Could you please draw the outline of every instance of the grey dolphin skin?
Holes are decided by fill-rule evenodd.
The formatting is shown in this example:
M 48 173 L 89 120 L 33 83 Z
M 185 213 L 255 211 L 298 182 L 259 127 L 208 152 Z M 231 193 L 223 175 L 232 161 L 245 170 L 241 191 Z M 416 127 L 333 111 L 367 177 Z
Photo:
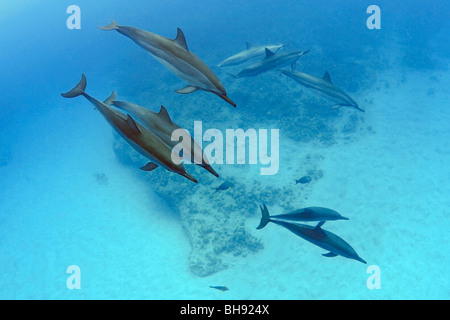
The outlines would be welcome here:
M 340 107 L 344 106 L 348 107 L 352 107 L 360 111 L 365 112 L 349 95 L 339 88 L 332 83 L 331 78 L 327 71 L 322 78 L 318 78 L 307 74 L 292 70 L 291 71 L 283 70 L 278 70 L 283 74 L 291 78 L 302 85 L 313 90 L 329 99 L 333 100 L 337 104 L 332 107 Z
M 161 63 L 180 78 L 189 84 L 185 87 L 175 91 L 182 94 L 186 94 L 201 90 L 211 92 L 217 95 L 235 107 L 236 105 L 227 95 L 226 91 L 222 83 L 206 64 L 195 55 L 189 51 L 184 34 L 178 27 L 177 31 L 177 35 L 175 39 L 169 39 L 153 33 L 133 27 L 127 26 L 120 26 L 113 20 L 109 25 L 99 28 L 103 30 L 116 30 L 120 33 L 128 37 L 146 50 Z
M 334 210 L 322 207 L 307 207 L 301 209 L 284 214 L 270 216 L 270 218 L 276 219 L 280 219 L 294 221 L 320 221 L 343 220 L 349 220 L 348 218 L 344 217 Z
M 237 74 L 232 76 L 236 78 L 249 77 L 253 77 L 273 69 L 281 67 L 288 65 L 294 66 L 298 59 L 305 54 L 309 52 L 309 50 L 305 51 L 297 51 L 291 52 L 275 53 L 266 48 L 265 49 L 265 58 L 258 62 L 242 70 Z
M 149 129 L 152 131 L 171 148 L 175 147 L 180 142 L 171 140 L 171 137 L 174 130 L 181 129 L 177 124 L 172 121 L 165 107 L 162 105 L 158 114 L 148 109 L 132 103 L 124 101 L 112 101 L 113 105 L 133 115 Z M 186 154 L 185 158 L 189 158 L 193 162 L 204 168 L 217 177 L 219 176 L 210 165 L 200 146 L 195 141 L 191 136 L 191 138 L 186 145 L 186 149 L 190 149 L 190 158 Z
M 253 60 L 257 58 L 263 57 L 265 54 L 265 50 L 266 48 L 275 54 L 278 50 L 287 45 L 279 44 L 275 44 L 261 45 L 257 46 L 247 42 L 247 49 L 227 58 L 218 64 L 218 67 L 222 67 L 239 65 Z
M 87 82 L 84 73 L 81 80 L 73 89 L 66 93 L 60 94 L 66 98 L 73 98 L 82 95 L 98 109 L 106 120 L 115 130 L 123 138 L 137 151 L 144 156 L 152 161 L 140 169 L 148 171 L 155 169 L 159 165 L 170 171 L 177 173 L 196 183 L 197 180 L 187 173 L 182 163 L 176 164 L 172 161 L 172 157 L 176 158 L 177 156 L 160 138 L 134 120 L 129 114 L 126 115 L 110 107 L 111 102 L 116 99 L 115 92 L 103 103 L 87 94 L 85 90 Z
M 367 262 L 361 258 L 359 256 L 353 248 L 345 241 L 334 233 L 325 230 L 321 228 L 325 221 L 319 222 L 315 227 L 307 225 L 295 223 L 291 223 L 271 219 L 267 207 L 264 205 L 260 207 L 262 214 L 261 222 L 257 229 L 261 229 L 270 222 L 277 224 L 287 229 L 298 236 L 314 244 L 319 247 L 328 251 L 328 253 L 322 255 L 326 257 L 334 257 L 338 255 L 343 256 L 343 257 L 356 260 L 366 264 Z

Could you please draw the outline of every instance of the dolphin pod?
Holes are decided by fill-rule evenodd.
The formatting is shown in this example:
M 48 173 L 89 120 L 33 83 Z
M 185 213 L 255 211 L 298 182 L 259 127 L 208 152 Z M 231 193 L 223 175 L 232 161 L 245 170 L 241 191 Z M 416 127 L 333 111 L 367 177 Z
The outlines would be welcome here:
M 269 212 L 265 204 L 264 206 L 260 206 L 262 216 L 261 221 L 257 229 L 262 229 L 270 222 L 282 226 L 298 236 L 314 244 L 319 247 L 328 251 L 329 252 L 322 255 L 326 257 L 334 257 L 338 255 L 343 256 L 343 257 L 356 260 L 366 264 L 367 262 L 361 258 L 351 246 L 344 240 L 335 234 L 321 228 L 325 221 L 320 221 L 315 227 L 308 225 L 296 223 L 291 223 L 284 221 L 275 219 L 269 215 Z
M 140 169 L 150 171 L 160 166 L 169 171 L 174 172 L 196 183 L 196 179 L 189 174 L 181 162 L 182 157 L 191 161 L 218 177 L 201 148 L 192 137 L 182 140 L 183 150 L 190 150 L 181 156 L 173 148 L 180 142 L 171 140 L 172 133 L 180 128 L 170 117 L 165 107 L 161 106 L 160 112 L 156 112 L 126 101 L 117 101 L 115 91 L 103 103 L 84 92 L 87 82 L 84 73 L 79 83 L 71 90 L 60 95 L 66 98 L 73 98 L 81 95 L 91 102 L 113 128 L 131 146 L 150 161 Z M 236 108 L 236 104 L 229 98 L 221 81 L 202 60 L 189 51 L 184 34 L 178 27 L 176 39 L 169 39 L 153 33 L 130 26 L 120 26 L 113 20 L 109 25 L 99 28 L 105 30 L 115 30 L 128 37 L 151 54 L 156 59 L 182 80 L 187 81 L 187 86 L 175 91 L 182 94 L 188 94 L 200 90 L 213 93 Z M 232 56 L 219 63 L 219 67 L 242 65 L 263 55 L 263 59 L 243 69 L 233 77 L 238 78 L 253 77 L 268 71 L 291 65 L 291 70 L 278 70 L 284 75 L 330 99 L 336 103 L 334 107 L 351 107 L 363 112 L 359 105 L 345 92 L 333 84 L 327 71 L 321 79 L 307 74 L 295 71 L 294 67 L 299 58 L 310 51 L 277 52 L 286 45 L 276 44 L 255 47 L 247 42 L 247 49 Z M 332 209 L 321 207 L 309 207 L 278 215 L 270 216 L 267 206 L 260 206 L 262 217 L 257 229 L 262 229 L 270 222 L 283 227 L 300 237 L 327 251 L 323 256 L 328 257 L 340 256 L 366 263 L 347 242 L 332 232 L 322 229 L 323 224 L 327 221 L 344 220 L 348 219 Z M 229 189 L 232 184 L 225 181 L 216 191 Z M 319 221 L 316 226 L 297 223 L 300 221 Z M 227 287 L 210 287 L 223 291 Z
M 118 108 L 128 112 L 133 115 L 149 129 L 153 131 L 159 137 L 168 145 L 172 148 L 179 143 L 176 141 L 172 141 L 171 136 L 174 130 L 181 129 L 177 124 L 172 121 L 165 107 L 161 106 L 160 112 L 156 113 L 138 105 L 124 101 L 112 101 L 112 104 Z M 204 168 L 217 177 L 218 175 L 211 166 L 207 158 L 202 149 L 194 139 L 190 136 L 190 140 L 186 141 L 183 138 L 182 144 L 185 150 L 190 150 L 190 155 L 183 154 L 183 158 L 187 159 L 194 163 L 195 163 Z
M 142 155 L 152 161 L 140 169 L 148 171 L 153 170 L 159 165 L 171 171 L 183 176 L 197 184 L 197 180 L 187 173 L 182 163 L 177 164 L 171 159 L 176 159 L 181 160 L 179 155 L 175 154 L 171 148 L 166 144 L 156 135 L 137 122 L 128 114 L 126 115 L 110 107 L 112 101 L 116 99 L 115 92 L 103 103 L 84 92 L 88 81 L 83 73 L 81 80 L 73 89 L 66 93 L 60 94 L 66 98 L 73 98 L 82 95 L 97 108 L 108 122 L 123 139 Z
M 220 97 L 236 108 L 236 105 L 227 95 L 225 88 L 219 79 L 203 61 L 199 59 L 196 55 L 189 51 L 184 34 L 180 28 L 177 29 L 177 35 L 175 39 L 169 39 L 153 33 L 133 27 L 127 26 L 120 26 L 113 20 L 109 25 L 99 28 L 103 30 L 115 30 L 128 37 L 147 51 L 177 76 L 189 84 L 185 87 L 175 91 L 179 93 L 188 94 L 200 90 L 212 92 Z

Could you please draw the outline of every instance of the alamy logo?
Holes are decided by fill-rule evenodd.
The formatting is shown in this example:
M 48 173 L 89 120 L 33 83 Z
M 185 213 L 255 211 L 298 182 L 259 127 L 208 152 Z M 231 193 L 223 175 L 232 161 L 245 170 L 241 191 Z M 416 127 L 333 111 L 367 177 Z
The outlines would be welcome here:
M 367 280 L 366 284 L 368 289 L 381 289 L 381 271 L 379 266 L 377 265 L 371 265 L 367 267 L 367 273 L 370 274 L 370 275 Z
M 276 175 L 279 169 L 279 129 L 270 129 L 270 149 L 269 146 L 269 140 L 268 129 L 254 129 L 250 128 L 245 131 L 242 129 L 226 129 L 225 136 L 225 145 L 222 131 L 215 129 L 208 129 L 203 134 L 202 121 L 194 121 L 194 139 L 200 146 L 203 150 L 203 154 L 204 160 L 212 164 L 260 164 L 266 166 L 260 168 L 260 175 Z M 171 138 L 174 141 L 182 141 L 173 148 L 174 154 L 189 154 L 192 147 L 190 144 L 191 137 L 187 131 L 183 129 L 178 129 L 173 131 Z M 172 157 L 172 161 L 176 164 L 183 162 L 178 158 Z M 192 163 L 201 163 L 196 159 L 188 159 Z M 203 149 L 203 142 L 211 142 Z M 247 157 L 247 145 L 246 141 L 248 141 L 248 160 Z
M 66 272 L 70 275 L 66 281 L 66 285 L 68 289 L 81 289 L 81 272 L 79 266 L 75 265 L 70 265 L 69 267 L 68 265 Z
M 67 28 L 71 30 L 74 29 L 81 29 L 81 11 L 79 6 L 75 5 L 71 5 L 67 8 L 66 12 L 67 14 L 71 14 L 67 20 L 66 23 Z
M 371 5 L 367 8 L 366 12 L 367 14 L 371 14 L 371 15 L 367 20 L 366 24 L 368 29 L 381 29 L 381 12 L 380 8 L 376 5 Z

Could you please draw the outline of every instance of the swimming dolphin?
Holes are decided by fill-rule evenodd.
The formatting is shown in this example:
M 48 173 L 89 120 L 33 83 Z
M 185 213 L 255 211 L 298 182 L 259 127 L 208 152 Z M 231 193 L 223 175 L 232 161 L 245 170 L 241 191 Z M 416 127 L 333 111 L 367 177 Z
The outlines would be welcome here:
M 232 100 L 228 98 L 226 91 L 222 83 L 206 64 L 195 55 L 189 51 L 183 32 L 178 27 L 176 38 L 172 40 L 150 32 L 129 26 L 120 26 L 113 20 L 109 25 L 99 28 L 103 30 L 116 30 L 120 33 L 128 37 L 145 49 L 161 63 L 180 78 L 189 84 L 185 87 L 175 91 L 182 94 L 186 94 L 201 90 L 208 91 L 217 95 L 235 107 L 237 106 Z
M 318 221 L 345 220 L 349 220 L 349 219 L 341 215 L 334 210 L 322 207 L 308 207 L 297 210 L 284 214 L 269 216 L 270 219 L 278 219 L 294 221 Z M 261 225 L 256 229 L 260 229 L 266 225 Z M 270 220 L 266 220 L 261 222 L 263 222 L 267 224 Z
M 288 65 L 294 66 L 298 59 L 305 54 L 309 52 L 309 50 L 305 51 L 299 51 L 279 53 L 275 53 L 265 47 L 265 58 L 258 62 L 242 70 L 237 74 L 232 76 L 236 78 L 249 77 L 253 77 L 278 67 L 282 67 Z
M 267 207 L 264 205 L 260 207 L 262 214 L 261 222 L 257 229 L 263 228 L 269 221 L 284 227 L 298 236 L 330 252 L 322 255 L 326 257 L 334 257 L 338 255 L 359 261 L 365 264 L 368 262 L 359 257 L 355 250 L 345 241 L 341 238 L 333 233 L 325 230 L 321 228 L 325 221 L 319 222 L 315 227 L 307 225 L 291 223 L 271 219 Z
M 124 101 L 112 101 L 113 105 L 133 115 L 149 129 L 152 131 L 171 148 L 175 147 L 180 142 L 171 140 L 171 137 L 174 130 L 181 129 L 177 124 L 172 121 L 165 107 L 161 106 L 159 113 L 155 113 L 148 109 L 132 103 Z M 189 141 L 183 140 L 181 143 L 185 150 L 190 150 L 189 155 L 183 155 L 184 159 L 188 159 L 209 171 L 218 178 L 218 175 L 212 168 L 209 163 L 207 158 L 202 149 L 195 140 L 191 137 Z
M 84 73 L 81 80 L 73 89 L 66 93 L 60 94 L 66 98 L 73 98 L 82 95 L 98 109 L 106 120 L 115 130 L 121 136 L 137 151 L 144 156 L 152 161 L 140 169 L 147 171 L 151 171 L 159 165 L 170 171 L 177 173 L 196 183 L 197 180 L 187 173 L 182 163 L 176 165 L 171 159 L 179 159 L 179 156 L 173 152 L 171 148 L 166 145 L 160 138 L 134 120 L 129 114 L 126 115 L 110 107 L 111 102 L 117 98 L 115 92 L 103 103 L 87 94 L 85 91 L 87 81 Z
M 333 108 L 338 108 L 344 106 L 348 107 L 352 107 L 360 111 L 365 112 L 349 95 L 339 88 L 334 85 L 331 80 L 329 73 L 325 72 L 323 77 L 319 78 L 303 73 L 293 70 L 290 71 L 286 70 L 278 70 L 283 74 L 293 79 L 302 85 L 315 91 L 321 95 L 329 99 L 333 100 L 336 104 Z
M 252 43 L 246 42 L 247 49 L 227 58 L 221 62 L 217 65 L 218 67 L 233 66 L 241 64 L 255 59 L 261 57 L 265 55 L 265 50 L 266 48 L 274 53 L 275 53 L 280 49 L 287 45 L 279 44 L 272 44 L 256 46 L 251 44 Z

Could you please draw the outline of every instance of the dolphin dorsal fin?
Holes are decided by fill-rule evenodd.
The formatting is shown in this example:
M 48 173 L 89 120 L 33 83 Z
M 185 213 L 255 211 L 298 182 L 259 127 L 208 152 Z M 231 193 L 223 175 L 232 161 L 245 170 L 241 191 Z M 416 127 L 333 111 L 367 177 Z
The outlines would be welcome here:
M 132 117 L 128 114 L 127 113 L 127 118 L 126 120 L 130 128 L 133 132 L 133 133 L 137 135 L 141 134 L 141 132 L 138 127 L 136 123 Z
M 180 28 L 177 28 L 177 35 L 175 39 L 173 41 L 183 48 L 187 51 L 189 51 L 184 34 Z
M 117 95 L 115 91 L 113 91 L 111 95 L 103 102 L 105 105 L 110 106 L 114 100 L 115 101 L 117 99 Z
M 171 124 L 173 124 L 171 119 L 170 118 L 170 117 L 166 109 L 162 104 L 161 107 L 161 108 L 158 114 L 158 116 L 162 119 L 163 119 Z
M 328 72 L 326 70 L 322 78 L 322 79 L 330 83 L 332 83 L 331 78 Z
M 318 229 L 322 228 L 320 227 L 326 222 L 324 221 L 320 221 L 316 226 L 315 228 Z
M 246 42 L 246 45 L 247 49 L 250 49 L 255 46 L 251 43 L 250 42 Z
M 316 226 L 314 229 L 315 232 L 317 237 L 320 239 L 322 239 L 326 237 L 326 233 L 324 231 L 321 227 L 325 222 L 326 221 L 320 221 Z
M 268 58 L 274 55 L 275 53 L 267 48 L 265 48 L 265 54 L 266 54 L 265 58 Z

